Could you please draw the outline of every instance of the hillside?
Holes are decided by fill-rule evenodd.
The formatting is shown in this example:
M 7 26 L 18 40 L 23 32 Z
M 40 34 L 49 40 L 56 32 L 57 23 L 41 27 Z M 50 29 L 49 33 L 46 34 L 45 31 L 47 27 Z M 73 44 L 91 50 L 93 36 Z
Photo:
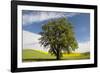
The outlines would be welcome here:
M 47 61 L 56 60 L 56 57 L 52 55 L 49 53 L 43 51 L 30 49 L 24 49 L 23 52 L 22 58 L 23 62 L 27 62 L 38 61 Z M 84 53 L 72 53 L 70 54 L 64 53 L 62 58 L 60 59 L 63 60 L 75 60 L 88 59 L 90 58 L 90 53 L 88 52 Z

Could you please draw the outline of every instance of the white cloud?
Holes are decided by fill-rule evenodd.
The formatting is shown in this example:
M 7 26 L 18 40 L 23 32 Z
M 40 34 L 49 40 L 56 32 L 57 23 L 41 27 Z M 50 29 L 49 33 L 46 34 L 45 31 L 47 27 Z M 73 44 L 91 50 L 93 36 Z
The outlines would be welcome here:
M 55 18 L 65 17 L 68 16 L 66 17 L 71 17 L 77 14 L 78 13 L 68 13 L 54 12 L 33 12 L 32 14 L 32 12 L 28 14 L 23 14 L 23 25 L 32 24 L 30 23 L 41 21 Z
M 43 47 L 44 46 L 41 46 L 40 42 L 39 44 L 39 39 L 41 36 L 37 34 L 26 31 L 23 30 L 23 49 L 33 49 L 45 51 L 48 51 L 48 49 Z
M 82 52 L 80 53 L 85 52 L 90 52 L 90 41 L 86 41 L 88 42 L 83 42 L 78 44 L 79 46 L 79 48 L 74 51 L 76 52 Z

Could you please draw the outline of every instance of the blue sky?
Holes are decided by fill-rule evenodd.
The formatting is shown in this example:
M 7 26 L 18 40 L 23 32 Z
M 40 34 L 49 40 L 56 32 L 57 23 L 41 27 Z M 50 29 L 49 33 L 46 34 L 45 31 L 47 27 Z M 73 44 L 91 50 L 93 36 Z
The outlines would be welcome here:
M 37 33 L 37 34 L 42 31 L 41 26 L 42 28 L 42 25 L 46 23 L 50 20 L 58 18 L 64 17 L 70 21 L 74 27 L 75 35 L 78 42 L 83 42 L 90 41 L 90 14 L 88 13 L 82 13 L 68 12 L 48 12 L 44 11 L 46 12 L 42 11 L 35 11 L 23 10 L 22 12 L 22 16 L 23 22 L 22 20 L 23 24 L 22 22 L 23 30 L 25 30 L 33 33 Z

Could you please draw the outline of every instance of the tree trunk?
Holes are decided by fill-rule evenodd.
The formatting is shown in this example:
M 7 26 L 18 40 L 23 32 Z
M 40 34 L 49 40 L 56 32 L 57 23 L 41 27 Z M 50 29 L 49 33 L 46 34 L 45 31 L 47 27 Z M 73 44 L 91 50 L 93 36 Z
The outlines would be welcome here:
M 57 54 L 56 59 L 59 60 L 60 60 L 60 51 L 61 50 L 57 49 Z

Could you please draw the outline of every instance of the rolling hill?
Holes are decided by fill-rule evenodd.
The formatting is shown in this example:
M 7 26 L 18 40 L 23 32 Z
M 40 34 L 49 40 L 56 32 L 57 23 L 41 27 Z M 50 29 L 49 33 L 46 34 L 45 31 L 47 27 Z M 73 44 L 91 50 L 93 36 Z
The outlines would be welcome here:
M 48 52 L 49 48 L 46 48 L 42 46 L 41 45 L 39 42 L 39 37 L 40 39 L 41 35 L 34 33 L 32 33 L 28 31 L 23 30 L 23 44 L 22 59 L 23 62 L 28 62 L 33 61 L 31 62 L 36 61 L 47 61 L 56 60 L 56 56 L 52 55 L 49 53 Z M 88 51 L 89 49 L 87 47 L 88 44 L 84 43 L 86 44 L 79 44 L 78 52 L 77 50 L 74 52 L 70 54 L 64 53 L 63 52 L 63 57 L 60 59 L 65 60 L 74 60 L 89 59 L 90 57 L 90 52 Z M 83 52 L 82 50 L 83 48 Z
M 49 61 L 56 60 L 56 56 L 52 55 L 49 53 L 43 51 L 30 49 L 24 49 L 23 52 L 22 56 L 22 60 L 23 62 L 27 62 L 40 61 Z M 90 54 L 88 52 L 86 53 L 72 53 L 70 54 L 64 53 L 62 58 L 60 59 L 63 60 L 75 60 L 88 59 L 90 58 Z

